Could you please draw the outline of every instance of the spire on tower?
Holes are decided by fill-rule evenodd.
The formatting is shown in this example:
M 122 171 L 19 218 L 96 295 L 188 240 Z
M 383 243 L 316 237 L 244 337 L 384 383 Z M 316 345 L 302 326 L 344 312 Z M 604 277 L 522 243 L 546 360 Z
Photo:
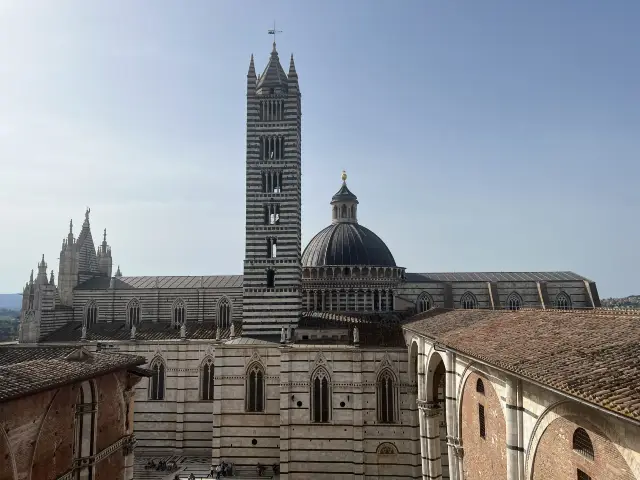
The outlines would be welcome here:
M 54 272 L 55 271 L 51 270 L 49 284 L 51 285 L 55 285 L 54 278 Z
M 73 233 L 73 221 L 74 220 L 70 219 L 69 230 L 69 234 L 72 235 Z
M 117 270 L 115 274 L 115 277 L 121 277 L 122 275 L 120 268 L 120 267 L 118 264 Z

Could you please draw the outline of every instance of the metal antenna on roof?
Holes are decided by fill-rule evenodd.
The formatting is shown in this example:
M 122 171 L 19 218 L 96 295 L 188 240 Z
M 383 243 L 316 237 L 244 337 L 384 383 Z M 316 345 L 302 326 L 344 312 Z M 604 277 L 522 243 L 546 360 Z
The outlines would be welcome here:
M 276 23 L 274 19 L 274 22 L 273 29 L 269 29 L 268 32 L 268 34 L 273 35 L 273 47 L 275 51 L 276 41 L 276 36 L 278 33 L 282 33 L 282 31 L 278 30 L 276 30 Z

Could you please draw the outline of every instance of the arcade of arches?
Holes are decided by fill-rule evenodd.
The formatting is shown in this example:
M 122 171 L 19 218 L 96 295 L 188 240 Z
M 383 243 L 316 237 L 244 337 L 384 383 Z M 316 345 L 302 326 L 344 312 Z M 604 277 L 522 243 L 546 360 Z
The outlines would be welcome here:
M 560 398 L 555 393 L 513 377 L 498 369 L 475 361 L 428 339 L 405 330 L 408 348 L 410 380 L 417 384 L 422 472 L 422 479 L 482 480 L 489 479 L 528 480 L 640 480 L 640 430 L 638 426 Z

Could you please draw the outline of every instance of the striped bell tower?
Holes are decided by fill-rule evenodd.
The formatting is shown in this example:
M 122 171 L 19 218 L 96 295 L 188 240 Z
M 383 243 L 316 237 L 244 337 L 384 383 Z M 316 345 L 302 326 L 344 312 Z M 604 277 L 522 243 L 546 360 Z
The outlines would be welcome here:
M 301 297 L 301 97 L 292 54 L 288 74 L 281 67 L 275 42 L 269 60 L 261 76 L 257 78 L 252 55 L 247 78 L 247 138 L 246 171 L 246 239 L 243 293 L 243 335 L 279 335 L 283 327 L 296 327 L 302 306 Z

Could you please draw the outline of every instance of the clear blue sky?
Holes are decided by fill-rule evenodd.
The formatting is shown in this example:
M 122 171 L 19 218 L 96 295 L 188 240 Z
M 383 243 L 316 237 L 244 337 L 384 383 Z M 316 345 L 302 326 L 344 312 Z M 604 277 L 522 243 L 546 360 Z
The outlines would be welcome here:
M 350 189 L 360 197 L 360 221 L 380 235 L 390 247 L 398 263 L 413 272 L 454 271 L 572 270 L 597 281 L 602 296 L 639 294 L 640 128 L 640 3 L 636 1 L 397 1 L 197 1 L 121 0 L 105 2 L 1 0 L 0 5 L 0 130 L 1 292 L 18 292 L 43 253 L 57 274 L 60 246 L 71 216 L 78 227 L 89 204 L 95 243 L 106 226 L 115 261 L 126 275 L 192 275 L 242 273 L 244 247 L 245 77 L 252 52 L 261 72 L 272 48 L 267 31 L 275 20 L 282 31 L 277 45 L 285 68 L 293 51 L 303 95 L 303 245 L 330 221 L 329 199 L 339 187 L 341 169 L 348 170 Z

